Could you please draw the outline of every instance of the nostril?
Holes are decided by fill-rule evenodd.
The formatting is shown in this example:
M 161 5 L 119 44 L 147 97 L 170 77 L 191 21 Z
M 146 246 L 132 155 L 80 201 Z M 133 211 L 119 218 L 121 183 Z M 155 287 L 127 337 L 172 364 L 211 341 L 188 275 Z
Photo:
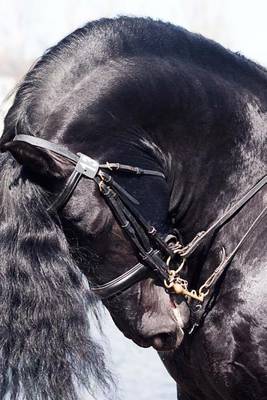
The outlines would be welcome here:
M 177 339 L 177 333 L 175 332 L 164 332 L 156 335 L 151 338 L 152 344 L 152 345 L 156 350 L 161 351 L 165 351 L 169 349 L 174 349 L 172 348 L 176 347 Z
M 155 349 L 159 349 L 163 347 L 163 342 L 164 344 L 163 337 L 162 339 L 161 335 L 160 335 L 153 337 L 152 342 L 152 344 Z

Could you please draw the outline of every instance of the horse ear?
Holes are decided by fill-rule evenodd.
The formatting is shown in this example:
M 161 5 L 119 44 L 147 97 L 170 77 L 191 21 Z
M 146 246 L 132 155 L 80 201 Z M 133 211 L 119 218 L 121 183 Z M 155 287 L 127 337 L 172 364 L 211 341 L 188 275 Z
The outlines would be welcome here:
M 67 164 L 70 168 L 70 164 L 66 160 L 50 151 L 34 146 L 25 142 L 19 141 L 13 141 L 2 144 L 0 148 L 1 152 L 9 151 L 18 162 L 24 166 L 33 173 L 33 174 L 51 178 L 61 179 L 65 177 L 69 168 L 66 168 Z

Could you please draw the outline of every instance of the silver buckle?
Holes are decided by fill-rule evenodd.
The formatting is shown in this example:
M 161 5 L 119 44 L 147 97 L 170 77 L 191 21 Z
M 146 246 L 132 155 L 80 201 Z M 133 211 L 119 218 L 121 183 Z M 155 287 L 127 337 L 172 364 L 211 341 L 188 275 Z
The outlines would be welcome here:
M 96 175 L 99 169 L 99 163 L 95 160 L 82 153 L 77 153 L 77 154 L 79 157 L 79 159 L 76 165 L 75 170 L 83 175 L 84 175 L 89 178 L 93 179 Z

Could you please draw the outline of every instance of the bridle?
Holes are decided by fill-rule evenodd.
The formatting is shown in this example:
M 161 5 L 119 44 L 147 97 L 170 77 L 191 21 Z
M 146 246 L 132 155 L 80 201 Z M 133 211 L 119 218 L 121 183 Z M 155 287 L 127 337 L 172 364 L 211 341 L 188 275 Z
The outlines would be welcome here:
M 106 284 L 91 288 L 99 297 L 106 298 L 117 295 L 142 279 L 148 276 L 148 269 L 153 271 L 163 280 L 168 279 L 168 268 L 161 256 L 173 257 L 173 252 L 166 242 L 162 239 L 157 230 L 144 219 L 135 206 L 139 204 L 137 200 L 116 182 L 106 171 L 125 173 L 138 176 L 151 176 L 162 179 L 165 179 L 164 173 L 158 171 L 150 170 L 117 163 L 110 163 L 100 164 L 95 160 L 82 153 L 75 154 L 69 151 L 63 146 L 49 142 L 43 139 L 27 135 L 17 135 L 13 141 L 21 141 L 40 148 L 47 150 L 60 155 L 69 160 L 75 167 L 67 181 L 66 184 L 53 203 L 49 206 L 48 211 L 52 213 L 56 212 L 65 205 L 71 196 L 81 178 L 85 177 L 94 181 L 98 187 L 100 191 L 126 235 L 133 244 L 137 250 L 141 261 L 135 265 L 128 271 L 117 278 Z
M 173 293 L 202 302 L 208 294 L 211 286 L 215 283 L 232 260 L 244 242 L 267 213 L 266 206 L 254 221 L 228 257 L 222 248 L 222 257 L 219 265 L 198 291 L 188 289 L 188 282 L 179 275 L 188 259 L 200 245 L 215 233 L 226 223 L 252 198 L 267 184 L 267 174 L 235 203 L 232 207 L 213 223 L 208 229 L 197 234 L 189 244 L 183 246 L 175 235 L 168 235 L 164 238 L 158 233 L 155 227 L 149 224 L 136 208 L 138 201 L 115 181 L 107 171 L 123 173 L 139 176 L 152 176 L 156 178 L 165 179 L 163 172 L 135 167 L 118 163 L 110 163 L 100 164 L 95 160 L 82 153 L 74 154 L 61 145 L 55 144 L 40 138 L 27 135 L 17 135 L 13 141 L 21 141 L 57 154 L 69 160 L 75 167 L 62 190 L 48 209 L 49 213 L 54 213 L 65 205 L 71 196 L 81 178 L 85 177 L 94 181 L 124 232 L 137 250 L 140 261 L 126 272 L 107 283 L 92 287 L 93 292 L 103 299 L 110 298 L 123 292 L 136 283 L 146 278 L 152 274 L 157 276 L 163 283 L 168 292 Z M 178 267 L 173 268 L 178 261 Z

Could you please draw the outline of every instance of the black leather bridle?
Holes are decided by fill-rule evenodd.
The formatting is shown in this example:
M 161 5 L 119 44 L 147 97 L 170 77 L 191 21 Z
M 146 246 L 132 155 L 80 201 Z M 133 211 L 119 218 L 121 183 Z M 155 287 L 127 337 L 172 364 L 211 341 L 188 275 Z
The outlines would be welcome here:
M 201 301 L 199 297 L 195 295 L 196 291 L 181 290 L 180 281 L 188 282 L 181 279 L 178 273 L 181 267 L 176 270 L 176 275 L 172 273 L 169 261 L 179 257 L 182 263 L 209 237 L 213 234 L 227 222 L 258 192 L 267 184 L 267 174 L 237 202 L 205 231 L 198 233 L 188 245 L 184 246 L 175 238 L 176 242 L 172 242 L 174 235 L 168 235 L 163 239 L 155 228 L 146 221 L 136 208 L 138 201 L 117 183 L 107 171 L 126 173 L 139 176 L 149 175 L 165 180 L 164 173 L 157 171 L 144 169 L 117 163 L 110 163 L 100 164 L 95 160 L 81 153 L 75 154 L 69 151 L 63 146 L 49 142 L 43 139 L 27 135 L 17 135 L 13 140 L 24 142 L 60 155 L 69 160 L 75 167 L 62 191 L 48 209 L 51 213 L 55 212 L 65 205 L 82 177 L 91 178 L 98 186 L 100 191 L 126 235 L 136 248 L 141 261 L 126 272 L 106 284 L 92 287 L 93 291 L 102 299 L 109 298 L 119 294 L 138 282 L 152 274 L 157 275 L 165 284 L 166 288 L 174 289 L 174 293 L 195 298 Z M 222 261 L 215 277 L 218 278 L 237 252 L 250 233 L 266 214 L 267 208 L 266 206 L 246 232 L 231 254 Z
M 135 265 L 128 271 L 110 282 L 96 287 L 91 288 L 100 298 L 107 298 L 118 294 L 148 276 L 148 269 L 152 270 L 163 280 L 168 278 L 168 267 L 161 257 L 164 255 L 168 257 L 173 256 L 172 250 L 161 237 L 155 228 L 144 219 L 135 206 L 139 204 L 137 200 L 118 184 L 106 171 L 126 173 L 138 176 L 153 176 L 161 179 L 165 179 L 164 174 L 158 171 L 150 170 L 117 163 L 110 163 L 100 164 L 95 160 L 81 153 L 75 154 L 69 151 L 63 146 L 52 143 L 43 139 L 27 135 L 17 135 L 13 141 L 21 141 L 47 150 L 60 155 L 67 159 L 76 166 L 67 181 L 65 186 L 54 202 L 50 206 L 47 210 L 51 213 L 55 212 L 64 206 L 72 194 L 81 178 L 85 177 L 95 181 L 106 201 L 129 240 L 133 243 L 137 250 L 141 261 Z

